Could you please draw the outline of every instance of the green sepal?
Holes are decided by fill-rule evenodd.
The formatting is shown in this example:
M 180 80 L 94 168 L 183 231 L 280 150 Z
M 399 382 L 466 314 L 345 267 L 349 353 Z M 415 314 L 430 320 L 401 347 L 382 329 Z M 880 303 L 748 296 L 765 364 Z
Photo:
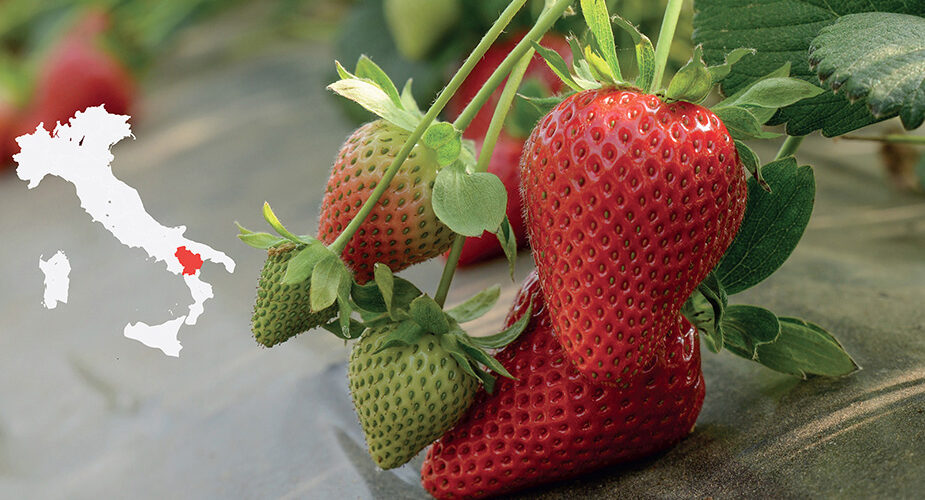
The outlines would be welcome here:
M 391 300 L 387 307 L 378 283 L 374 281 L 363 285 L 352 283 L 351 296 L 354 302 L 360 310 L 378 314 L 384 313 L 388 316 L 388 311 L 393 308 L 400 309 L 407 309 L 413 299 L 424 293 L 412 283 L 399 277 L 392 276 L 390 280 L 392 288 Z M 378 263 L 381 265 L 387 268 L 384 264 Z
M 408 110 L 391 81 L 371 60 L 364 64 L 361 56 L 359 66 L 363 73 L 376 79 L 367 78 L 349 73 L 339 62 L 335 61 L 337 72 L 341 79 L 328 85 L 328 89 L 342 96 L 355 102 L 364 108 L 391 123 L 409 132 L 413 131 L 421 120 L 420 110 Z
M 321 326 L 323 328 L 337 337 L 346 340 L 352 340 L 360 337 L 367 327 L 365 324 L 347 316 L 349 325 L 346 334 L 343 328 L 341 319 L 339 318 L 332 321 Z
M 758 360 L 758 345 L 767 344 L 773 342 L 779 337 L 781 329 L 779 320 L 773 312 L 761 307 L 749 305 L 740 305 L 736 304 L 726 308 L 723 319 L 724 346 L 732 352 L 747 359 Z
M 702 47 L 699 45 L 694 48 L 692 57 L 674 76 L 669 83 L 665 98 L 672 100 L 685 101 L 697 104 L 706 99 L 713 87 L 713 78 L 702 58 Z
M 343 296 L 349 294 L 350 281 L 352 281 L 352 276 L 340 258 L 332 253 L 317 262 L 311 274 L 311 284 L 309 293 L 311 310 L 317 312 L 325 309 L 334 304 L 339 295 Z
M 417 115 L 423 116 L 423 114 L 414 98 L 412 91 L 412 79 L 409 78 L 403 88 L 400 96 L 400 100 L 404 109 Z
M 610 18 L 605 0 L 581 0 L 580 4 L 584 18 L 592 35 L 594 46 L 606 62 L 615 81 L 619 81 L 623 79 L 618 59 Z
M 749 179 L 747 201 L 744 219 L 734 239 L 714 271 L 729 294 L 739 293 L 763 281 L 779 268 L 794 250 L 808 224 L 813 208 L 815 193 L 815 181 L 812 167 L 806 165 L 798 167 L 794 157 L 786 157 L 769 163 L 762 167 L 762 174 L 773 191 L 768 192 L 759 187 L 755 179 Z
M 436 122 L 428 127 L 422 137 L 423 144 L 436 152 L 437 161 L 440 166 L 446 166 L 454 162 L 460 155 L 462 147 L 461 138 L 461 134 L 452 124 L 445 122 Z
M 496 285 L 481 291 L 460 304 L 446 311 L 448 316 L 459 323 L 463 323 L 471 321 L 483 316 L 496 304 L 500 296 L 500 286 Z
M 758 362 L 767 367 L 780 372 L 796 375 L 805 379 L 810 375 L 837 377 L 848 375 L 861 368 L 848 353 L 835 337 L 818 325 L 798 318 L 780 317 L 781 333 L 775 342 L 758 346 Z
M 742 48 L 741 47 L 733 50 L 725 55 L 725 60 L 723 64 L 708 67 L 714 84 L 720 82 L 726 78 L 732 69 L 732 66 L 747 55 L 753 55 L 757 53 L 756 49 L 748 48 Z
M 786 77 L 790 75 L 791 66 L 788 61 L 775 70 L 759 78 L 754 80 L 734 93 L 728 96 L 713 107 L 716 108 L 729 105 L 740 97 L 754 85 L 761 81 L 771 78 Z M 749 111 L 754 115 L 760 124 L 764 124 L 770 120 L 778 110 L 767 108 L 751 108 Z
M 289 285 L 301 283 L 310 278 L 316 265 L 322 260 L 329 257 L 338 258 L 318 240 L 299 250 L 287 263 L 287 269 L 280 283 Z
M 599 55 L 593 50 L 591 46 L 586 45 L 583 52 L 584 58 L 588 63 L 590 69 L 594 77 L 594 81 L 601 82 L 612 82 L 617 85 L 626 83 L 621 80 L 617 80 L 612 74 L 608 63 Z
M 506 346 L 518 338 L 528 325 L 532 314 L 532 302 L 524 315 L 516 322 L 507 328 L 498 333 L 489 336 L 473 337 L 469 337 L 469 340 L 472 344 L 485 349 L 498 349 Z
M 574 90 L 578 92 L 587 90 L 573 78 L 565 61 L 557 51 L 543 47 L 534 41 L 532 44 L 537 53 L 541 55 L 551 70 L 567 85 Z
M 533 97 L 522 94 L 517 94 L 518 98 L 534 107 L 543 117 L 547 114 L 556 106 L 568 97 L 574 93 L 572 92 L 567 93 L 556 96 L 544 97 Z
M 382 339 L 380 344 L 374 353 L 378 353 L 390 347 L 411 346 L 417 342 L 427 333 L 425 329 L 412 320 L 406 320 L 399 323 Z
M 507 369 L 504 368 L 495 358 L 488 354 L 480 348 L 469 343 L 470 336 L 465 336 L 461 336 L 458 340 L 460 346 L 465 352 L 469 358 L 487 367 L 492 371 L 501 375 L 507 378 L 514 378 Z
M 499 228 L 506 215 L 507 199 L 507 192 L 501 180 L 494 174 L 486 172 L 469 173 L 462 163 L 458 161 L 440 170 L 435 180 L 432 195 L 432 207 L 438 218 L 454 232 L 465 236 L 476 237 L 481 236 L 485 231 L 494 232 Z
M 615 15 L 610 19 L 630 35 L 634 43 L 638 72 L 635 85 L 647 93 L 652 91 L 652 87 L 655 77 L 655 50 L 650 40 L 638 30 L 638 28 L 625 19 L 618 15 Z
M 744 166 L 756 181 L 761 188 L 767 192 L 771 192 L 771 188 L 762 176 L 760 160 L 756 153 L 748 146 L 743 142 L 739 140 L 733 140 L 740 159 Z
M 515 267 L 518 249 L 518 244 L 516 235 L 506 215 L 498 230 L 494 233 L 497 238 L 502 249 L 509 264 L 509 274 L 512 281 L 514 281 L 514 277 Z
M 379 88 L 385 92 L 395 105 L 400 108 L 404 108 L 404 104 L 395 85 L 385 72 L 368 57 L 365 55 L 361 55 L 356 65 L 355 71 L 356 77 L 368 80 L 376 84 Z
M 463 370 L 469 375 L 480 380 L 488 393 L 493 392 L 495 382 L 494 378 L 485 372 L 476 364 L 472 363 L 459 344 L 457 335 L 442 335 L 437 337 L 439 343 L 444 350 L 453 357 Z
M 235 222 L 240 231 L 237 236 L 241 241 L 250 246 L 259 249 L 267 249 L 271 247 L 276 246 L 289 240 L 264 232 L 254 232 L 247 229 Z
M 286 229 L 273 211 L 268 202 L 265 201 L 262 210 L 263 215 L 267 223 L 281 236 L 297 244 L 310 244 L 317 241 L 316 239 L 309 237 L 303 237 L 295 235 Z
M 812 84 L 799 79 L 786 76 L 780 76 L 760 79 L 756 81 L 741 92 L 732 97 L 725 99 L 716 105 L 715 108 L 726 106 L 737 106 L 749 108 L 762 108 L 774 110 L 793 104 L 804 99 L 813 97 L 824 92 L 824 90 Z
M 722 349 L 724 335 L 722 322 L 725 309 L 728 303 L 728 297 L 722 284 L 715 273 L 711 272 L 698 286 L 696 291 L 685 303 L 682 307 L 682 313 L 700 332 L 707 346 L 712 352 L 717 353 Z
M 449 332 L 450 325 L 446 315 L 439 304 L 430 297 L 426 295 L 421 295 L 412 301 L 410 305 L 410 313 L 411 317 L 416 323 L 429 332 L 439 336 Z
M 584 54 L 576 37 L 570 35 L 567 38 L 573 57 L 572 61 L 573 77 L 578 84 L 584 88 L 594 84 L 598 81 L 614 81 L 614 76 L 610 73 L 610 69 L 602 59 L 603 65 L 592 65 L 584 55 L 595 56 L 593 52 L 589 50 Z

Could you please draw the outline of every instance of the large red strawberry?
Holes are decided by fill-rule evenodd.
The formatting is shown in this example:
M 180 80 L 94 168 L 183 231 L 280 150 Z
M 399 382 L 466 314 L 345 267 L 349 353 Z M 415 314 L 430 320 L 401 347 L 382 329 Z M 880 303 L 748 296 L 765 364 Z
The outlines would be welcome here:
M 602 383 L 622 385 L 651 366 L 665 347 L 663 333 L 678 325 L 681 306 L 719 261 L 740 226 L 746 203 L 746 178 L 732 139 L 718 117 L 703 107 L 685 102 L 664 103 L 657 97 L 632 90 L 604 89 L 584 91 L 569 96 L 540 121 L 528 140 L 522 159 L 522 182 L 531 246 L 556 333 L 567 353 L 582 373 Z
M 534 273 L 523 286 L 506 322 L 511 324 L 522 316 L 532 299 L 534 312 L 531 323 L 520 337 L 495 357 L 516 379 L 499 379 L 494 395 L 480 392 L 467 413 L 457 425 L 432 446 L 422 467 L 422 484 L 431 494 L 440 499 L 485 497 L 514 491 L 526 487 L 576 476 L 592 470 L 641 458 L 672 446 L 691 431 L 702 406 L 705 390 L 700 364 L 700 354 L 696 330 L 682 317 L 659 333 L 666 345 L 666 350 L 656 358 L 651 367 L 631 384 L 619 388 L 590 382 L 572 365 L 554 336 L 549 313 L 544 307 L 537 279 Z
M 527 33 L 523 32 L 495 44 L 484 55 L 448 103 L 446 107 L 447 117 L 456 118 L 479 91 L 495 70 Z M 552 71 L 540 55 L 535 55 L 527 68 L 522 85 L 538 85 L 545 90 L 544 95 L 554 95 L 563 88 L 563 83 Z M 465 137 L 480 140 L 484 138 L 503 88 L 502 83 L 482 107 L 464 133 Z M 541 45 L 556 51 L 568 62 L 572 59 L 570 46 L 564 37 L 556 33 L 548 33 L 541 40 Z
M 108 19 L 104 13 L 91 9 L 65 34 L 56 42 L 42 62 L 32 99 L 17 128 L 17 135 L 32 132 L 40 122 L 48 131 L 53 130 L 57 122 L 65 122 L 77 112 L 93 106 L 105 105 L 107 112 L 118 114 L 128 114 L 131 110 L 135 95 L 134 80 L 123 64 L 104 48 L 101 34 L 107 27 Z
M 498 176 L 504 184 L 507 191 L 508 201 L 506 214 L 516 237 L 519 247 L 525 246 L 527 242 L 525 223 L 523 217 L 520 189 L 520 179 L 519 162 L 523 147 L 524 141 L 503 133 L 499 136 L 488 167 L 488 171 Z M 465 266 L 475 264 L 496 257 L 505 255 L 496 235 L 486 234 L 480 237 L 467 238 L 459 258 L 459 266 Z
M 419 143 L 401 166 L 386 191 L 344 249 L 342 256 L 345 263 L 354 271 L 356 281 L 362 284 L 372 279 L 374 263 L 382 262 L 396 272 L 411 265 L 438 256 L 447 250 L 452 243 L 453 233 L 436 216 L 431 205 L 432 189 L 438 166 L 435 152 Z M 383 174 L 409 135 L 407 131 L 384 120 L 378 120 L 359 127 L 345 142 L 335 160 L 322 203 L 318 238 L 327 244 L 333 242 L 353 218 L 378 184 Z

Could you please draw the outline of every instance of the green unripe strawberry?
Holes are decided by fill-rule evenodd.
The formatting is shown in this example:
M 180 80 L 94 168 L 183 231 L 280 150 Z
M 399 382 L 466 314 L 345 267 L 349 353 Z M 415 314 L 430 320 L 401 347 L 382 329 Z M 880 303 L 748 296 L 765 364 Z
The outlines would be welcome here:
M 433 187 L 438 165 L 434 151 L 418 143 L 413 149 L 374 208 L 345 247 L 341 258 L 353 270 L 357 283 L 364 284 L 372 277 L 374 263 L 381 262 L 396 272 L 413 264 L 425 261 L 444 253 L 452 244 L 453 234 L 436 216 L 431 204 Z M 373 191 L 409 135 L 407 131 L 384 120 L 377 120 L 361 126 L 347 139 L 338 154 L 328 181 L 322 203 L 318 235 L 318 239 L 327 244 L 331 244 L 350 222 Z
M 295 285 L 283 285 L 281 281 L 286 272 L 289 260 L 297 253 L 295 244 L 287 242 L 268 249 L 268 255 L 258 283 L 257 296 L 252 319 L 252 330 L 257 341 L 265 346 L 270 347 L 283 342 L 300 333 L 323 324 L 335 316 L 337 308 L 332 306 L 317 313 L 312 313 L 309 302 L 309 279 Z
M 392 326 L 367 331 L 353 348 L 348 368 L 349 385 L 357 413 L 366 437 L 370 455 L 381 468 L 390 469 L 404 464 L 455 424 L 470 405 L 479 385 L 478 379 L 466 373 L 453 357 L 442 347 L 437 336 L 428 333 L 409 346 L 388 347 L 376 353 Z

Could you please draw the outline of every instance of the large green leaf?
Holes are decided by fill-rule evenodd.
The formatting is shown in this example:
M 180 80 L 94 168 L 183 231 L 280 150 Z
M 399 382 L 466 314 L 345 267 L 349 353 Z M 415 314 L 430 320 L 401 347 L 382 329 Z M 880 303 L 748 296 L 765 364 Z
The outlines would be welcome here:
M 850 14 L 879 11 L 909 14 L 922 14 L 921 0 L 723 0 L 695 0 L 694 41 L 704 45 L 704 57 L 708 64 L 722 63 L 728 50 L 738 47 L 749 47 L 757 49 L 757 54 L 746 58 L 736 64 L 723 82 L 722 89 L 726 95 L 734 93 L 754 80 L 789 62 L 794 76 L 821 86 L 815 72 L 811 70 L 808 61 L 808 48 L 821 29 Z M 825 136 L 840 135 L 878 121 L 868 110 L 865 102 L 860 101 L 850 104 L 844 96 L 826 92 L 815 97 L 802 100 L 779 111 L 770 121 L 770 125 L 786 123 L 788 135 L 803 135 L 821 128 Z
M 794 157 L 787 157 L 767 164 L 760 170 L 772 192 L 765 191 L 753 177 L 748 180 L 748 201 L 744 219 L 738 233 L 715 271 L 729 295 L 738 293 L 764 280 L 780 267 L 790 255 L 803 234 L 812 212 L 815 190 L 814 176 L 811 166 L 797 167 Z
M 921 125 L 925 116 L 925 18 L 910 15 L 880 12 L 848 15 L 840 18 L 833 24 L 821 30 L 810 46 L 809 61 L 825 85 L 837 93 L 843 93 L 850 100 L 866 99 L 869 111 L 878 119 L 899 114 L 906 129 L 914 129 Z M 925 14 L 925 4 L 920 8 Z

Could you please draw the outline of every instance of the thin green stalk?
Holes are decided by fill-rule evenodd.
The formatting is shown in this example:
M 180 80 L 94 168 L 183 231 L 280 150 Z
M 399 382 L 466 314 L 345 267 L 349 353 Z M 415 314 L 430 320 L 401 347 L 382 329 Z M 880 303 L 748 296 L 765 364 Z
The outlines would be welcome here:
M 925 136 L 904 134 L 885 134 L 887 135 L 875 136 L 851 135 L 840 136 L 842 139 L 864 141 L 871 141 L 920 145 L 925 145 Z
M 557 20 L 575 0 L 559 0 L 542 13 L 533 27 L 515 47 L 503 61 L 453 123 L 457 129 L 464 130 L 475 117 L 478 112 L 494 91 L 502 82 L 512 70 L 515 65 L 531 47 L 531 42 L 538 42 Z
M 683 0 L 669 0 L 667 4 L 656 47 L 655 60 L 655 78 L 653 82 L 652 88 L 658 90 L 660 86 L 666 64 L 682 6 Z
M 343 231 L 328 248 L 336 254 L 340 255 L 352 237 L 374 208 L 396 174 L 399 168 L 428 127 L 455 93 L 468 75 L 524 4 L 527 0 L 513 0 L 501 14 L 438 97 L 419 124 L 411 134 L 397 154 L 373 192 L 363 205 L 360 210 Z
M 494 111 L 474 170 L 481 173 L 486 171 L 502 128 L 527 68 L 534 54 L 534 50 L 530 48 L 520 59 L 510 74 Z M 458 234 L 452 246 L 435 295 L 435 301 L 442 307 L 445 303 L 466 238 Z
M 788 136 L 781 146 L 775 158 L 775 160 L 783 158 L 787 156 L 793 155 L 799 147 L 803 140 L 804 140 L 805 136 Z

